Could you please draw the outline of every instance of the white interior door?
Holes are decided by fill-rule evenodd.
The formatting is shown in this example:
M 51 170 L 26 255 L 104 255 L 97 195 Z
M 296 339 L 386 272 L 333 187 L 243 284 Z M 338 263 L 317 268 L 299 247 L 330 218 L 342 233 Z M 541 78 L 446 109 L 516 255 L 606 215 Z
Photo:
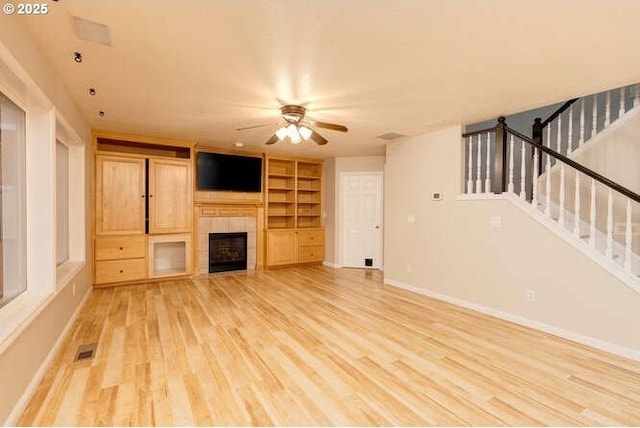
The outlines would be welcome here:
M 383 186 L 383 176 L 381 172 L 359 172 L 357 173 L 342 173 L 340 177 L 341 207 L 341 243 L 342 267 L 374 268 L 382 269 L 382 246 L 383 226 L 382 222 L 383 216 L 382 208 Z

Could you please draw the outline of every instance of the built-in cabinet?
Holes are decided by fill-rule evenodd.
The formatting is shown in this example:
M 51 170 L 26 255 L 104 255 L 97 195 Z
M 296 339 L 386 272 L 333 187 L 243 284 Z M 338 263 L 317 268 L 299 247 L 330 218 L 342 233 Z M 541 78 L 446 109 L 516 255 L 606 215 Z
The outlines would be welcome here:
M 266 205 L 265 211 L 266 243 L 266 266 L 290 265 L 298 263 L 321 262 L 324 258 L 324 233 L 322 217 L 322 161 L 318 160 L 275 157 L 266 156 Z
M 132 141 L 96 137 L 95 214 L 94 242 L 95 266 L 95 285 L 102 285 L 191 274 L 192 195 L 191 162 L 191 149 L 187 144 L 174 147 L 155 144 L 146 144 L 137 137 Z

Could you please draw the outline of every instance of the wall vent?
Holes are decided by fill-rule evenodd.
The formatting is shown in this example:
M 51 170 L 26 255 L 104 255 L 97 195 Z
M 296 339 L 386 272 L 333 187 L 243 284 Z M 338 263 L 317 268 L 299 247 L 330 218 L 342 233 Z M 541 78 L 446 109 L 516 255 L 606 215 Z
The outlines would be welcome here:
M 106 25 L 74 16 L 72 17 L 73 27 L 77 37 L 82 40 L 94 43 L 103 44 L 101 45 L 111 46 L 111 41 L 109 28 Z
M 406 137 L 406 135 L 395 132 L 388 132 L 377 136 L 377 138 L 389 141 L 404 137 Z

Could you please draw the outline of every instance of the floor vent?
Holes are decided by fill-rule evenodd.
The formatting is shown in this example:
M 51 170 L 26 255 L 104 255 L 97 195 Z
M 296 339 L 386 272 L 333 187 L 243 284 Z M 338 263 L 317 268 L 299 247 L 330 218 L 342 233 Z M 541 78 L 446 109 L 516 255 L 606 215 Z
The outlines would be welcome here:
M 79 346 L 79 347 L 75 356 L 74 361 L 79 361 L 83 360 L 92 359 L 95 353 L 95 350 L 97 346 L 97 343 L 93 343 L 91 344 L 86 344 Z

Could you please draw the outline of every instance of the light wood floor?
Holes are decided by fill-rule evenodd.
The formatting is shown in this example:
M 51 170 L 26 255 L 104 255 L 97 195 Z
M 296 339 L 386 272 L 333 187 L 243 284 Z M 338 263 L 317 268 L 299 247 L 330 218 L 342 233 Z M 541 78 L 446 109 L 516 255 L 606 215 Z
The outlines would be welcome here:
M 69 338 L 22 417 L 20 425 L 506 425 L 640 425 L 640 364 L 541 333 L 382 284 L 379 272 L 303 267 L 246 274 L 231 274 L 200 279 L 96 290 L 76 323 Z M 79 345 L 98 341 L 97 355 L 91 361 L 71 362 Z

